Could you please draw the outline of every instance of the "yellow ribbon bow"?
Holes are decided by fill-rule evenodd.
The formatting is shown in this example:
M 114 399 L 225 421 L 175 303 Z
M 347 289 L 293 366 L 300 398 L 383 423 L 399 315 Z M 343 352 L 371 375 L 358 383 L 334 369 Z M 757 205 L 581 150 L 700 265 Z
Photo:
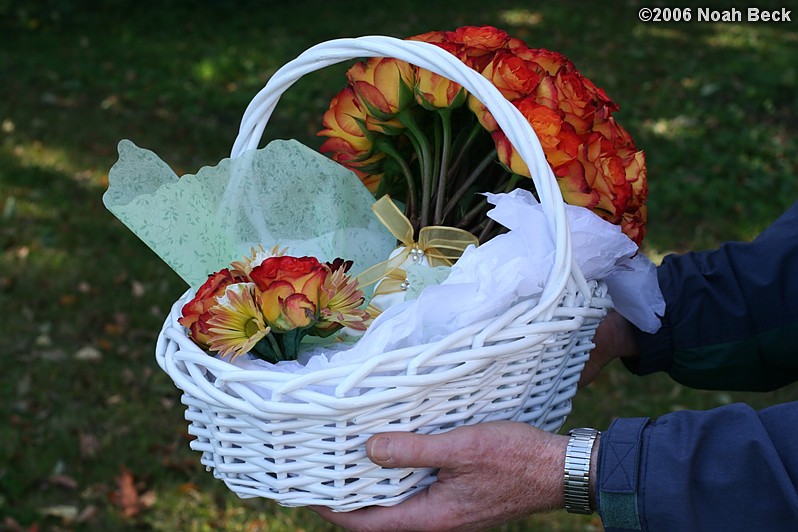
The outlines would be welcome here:
M 452 265 L 462 254 L 468 245 L 473 244 L 478 247 L 479 242 L 476 236 L 462 229 L 443 226 L 425 226 L 419 232 L 419 242 L 414 242 L 414 231 L 411 223 L 386 194 L 372 205 L 372 210 L 383 225 L 403 244 L 404 248 L 396 255 L 369 268 L 357 276 L 359 286 L 367 286 L 384 279 L 376 293 L 390 293 L 407 289 L 405 272 L 399 267 L 411 256 L 414 262 L 420 261 L 422 257 L 426 256 L 431 266 Z

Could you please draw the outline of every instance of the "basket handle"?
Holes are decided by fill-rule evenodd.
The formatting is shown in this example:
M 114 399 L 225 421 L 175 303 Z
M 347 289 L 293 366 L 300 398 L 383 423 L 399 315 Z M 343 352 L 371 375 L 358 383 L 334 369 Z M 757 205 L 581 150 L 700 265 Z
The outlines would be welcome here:
M 571 239 L 561 192 L 535 132 L 523 115 L 506 99 L 492 83 L 448 52 L 433 44 L 384 36 L 367 36 L 358 38 L 336 39 L 313 46 L 280 68 L 252 100 L 244 113 L 238 134 L 231 152 L 231 157 L 236 157 L 247 151 L 257 148 L 266 125 L 282 93 L 304 75 L 339 62 L 365 57 L 390 57 L 405 61 L 457 82 L 486 106 L 505 135 L 528 166 L 555 244 L 554 264 L 537 306 L 541 313 L 555 308 L 569 279 L 574 280 L 585 298 L 591 297 L 582 273 L 573 260 Z

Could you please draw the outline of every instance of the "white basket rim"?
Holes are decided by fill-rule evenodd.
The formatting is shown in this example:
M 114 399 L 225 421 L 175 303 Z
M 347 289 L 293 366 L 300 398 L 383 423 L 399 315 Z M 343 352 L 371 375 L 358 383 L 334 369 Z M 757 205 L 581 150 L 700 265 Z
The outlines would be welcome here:
M 284 373 L 265 368 L 261 370 L 245 369 L 219 358 L 209 356 L 188 338 L 183 327 L 177 323 L 182 307 L 193 295 L 193 290 L 189 290 L 175 302 L 159 336 L 156 357 L 159 364 L 184 391 L 204 389 L 202 395 L 214 396 L 221 403 L 240 409 L 297 412 L 297 405 L 283 407 L 279 404 L 286 394 L 317 404 L 320 397 L 326 397 L 326 416 L 366 403 L 379 404 L 386 401 L 402 398 L 405 385 L 414 386 L 427 381 L 429 386 L 446 382 L 462 374 L 469 374 L 484 368 L 496 357 L 531 348 L 539 344 L 552 334 L 580 328 L 583 319 L 597 316 L 601 311 L 582 306 L 581 315 L 551 321 L 527 322 L 523 314 L 523 321 L 484 337 L 488 344 L 474 347 L 472 338 L 493 323 L 495 319 L 489 319 L 452 334 L 434 343 L 406 347 L 378 354 L 368 360 L 346 363 L 306 373 Z M 259 383 L 273 391 L 270 398 L 251 396 L 248 401 L 241 398 L 232 398 L 198 375 L 186 375 L 186 362 L 193 367 L 198 365 L 212 371 L 217 381 L 229 385 Z M 378 390 L 357 396 L 347 395 L 352 388 L 362 388 L 365 377 L 370 380 L 369 386 Z M 396 389 L 383 392 L 379 391 L 381 380 L 374 372 L 400 370 L 399 374 L 393 373 L 384 379 L 388 384 L 384 387 Z M 433 358 L 438 371 L 419 373 L 416 368 Z M 318 393 L 308 390 L 315 386 L 334 386 L 335 394 Z M 521 301 L 512 308 L 520 309 L 512 314 L 522 314 L 530 305 L 530 301 Z M 178 348 L 175 352 L 167 353 L 164 342 L 171 342 Z M 600 308 L 612 304 L 599 299 L 592 302 Z M 463 357 L 464 349 L 469 353 L 469 357 Z

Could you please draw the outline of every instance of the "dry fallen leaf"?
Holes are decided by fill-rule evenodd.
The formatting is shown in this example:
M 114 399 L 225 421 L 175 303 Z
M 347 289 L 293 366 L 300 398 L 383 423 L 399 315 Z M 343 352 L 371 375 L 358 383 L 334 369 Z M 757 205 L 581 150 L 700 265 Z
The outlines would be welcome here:
M 120 475 L 116 477 L 117 490 L 108 495 L 111 503 L 118 507 L 123 517 L 128 518 L 132 518 L 139 514 L 142 510 L 152 507 L 156 502 L 157 498 L 155 492 L 152 490 L 143 491 L 143 487 L 141 484 L 137 486 L 134 478 L 132 474 L 124 465 L 121 469 Z
M 131 518 L 137 515 L 141 511 L 142 506 L 139 500 L 139 495 L 136 489 L 133 476 L 127 468 L 122 467 L 120 475 L 116 477 L 117 490 L 110 494 L 109 497 L 112 503 L 119 508 L 124 518 Z

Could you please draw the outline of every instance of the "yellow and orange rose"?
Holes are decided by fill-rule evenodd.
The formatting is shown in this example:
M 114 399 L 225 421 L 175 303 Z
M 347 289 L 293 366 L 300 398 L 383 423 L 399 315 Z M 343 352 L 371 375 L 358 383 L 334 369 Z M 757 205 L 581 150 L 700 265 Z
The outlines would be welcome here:
M 300 257 L 282 256 L 268 258 L 252 270 L 250 277 L 259 291 L 260 306 L 266 321 L 273 330 L 280 332 L 306 327 L 316 320 L 319 307 L 320 288 L 329 271 L 314 257 Z

